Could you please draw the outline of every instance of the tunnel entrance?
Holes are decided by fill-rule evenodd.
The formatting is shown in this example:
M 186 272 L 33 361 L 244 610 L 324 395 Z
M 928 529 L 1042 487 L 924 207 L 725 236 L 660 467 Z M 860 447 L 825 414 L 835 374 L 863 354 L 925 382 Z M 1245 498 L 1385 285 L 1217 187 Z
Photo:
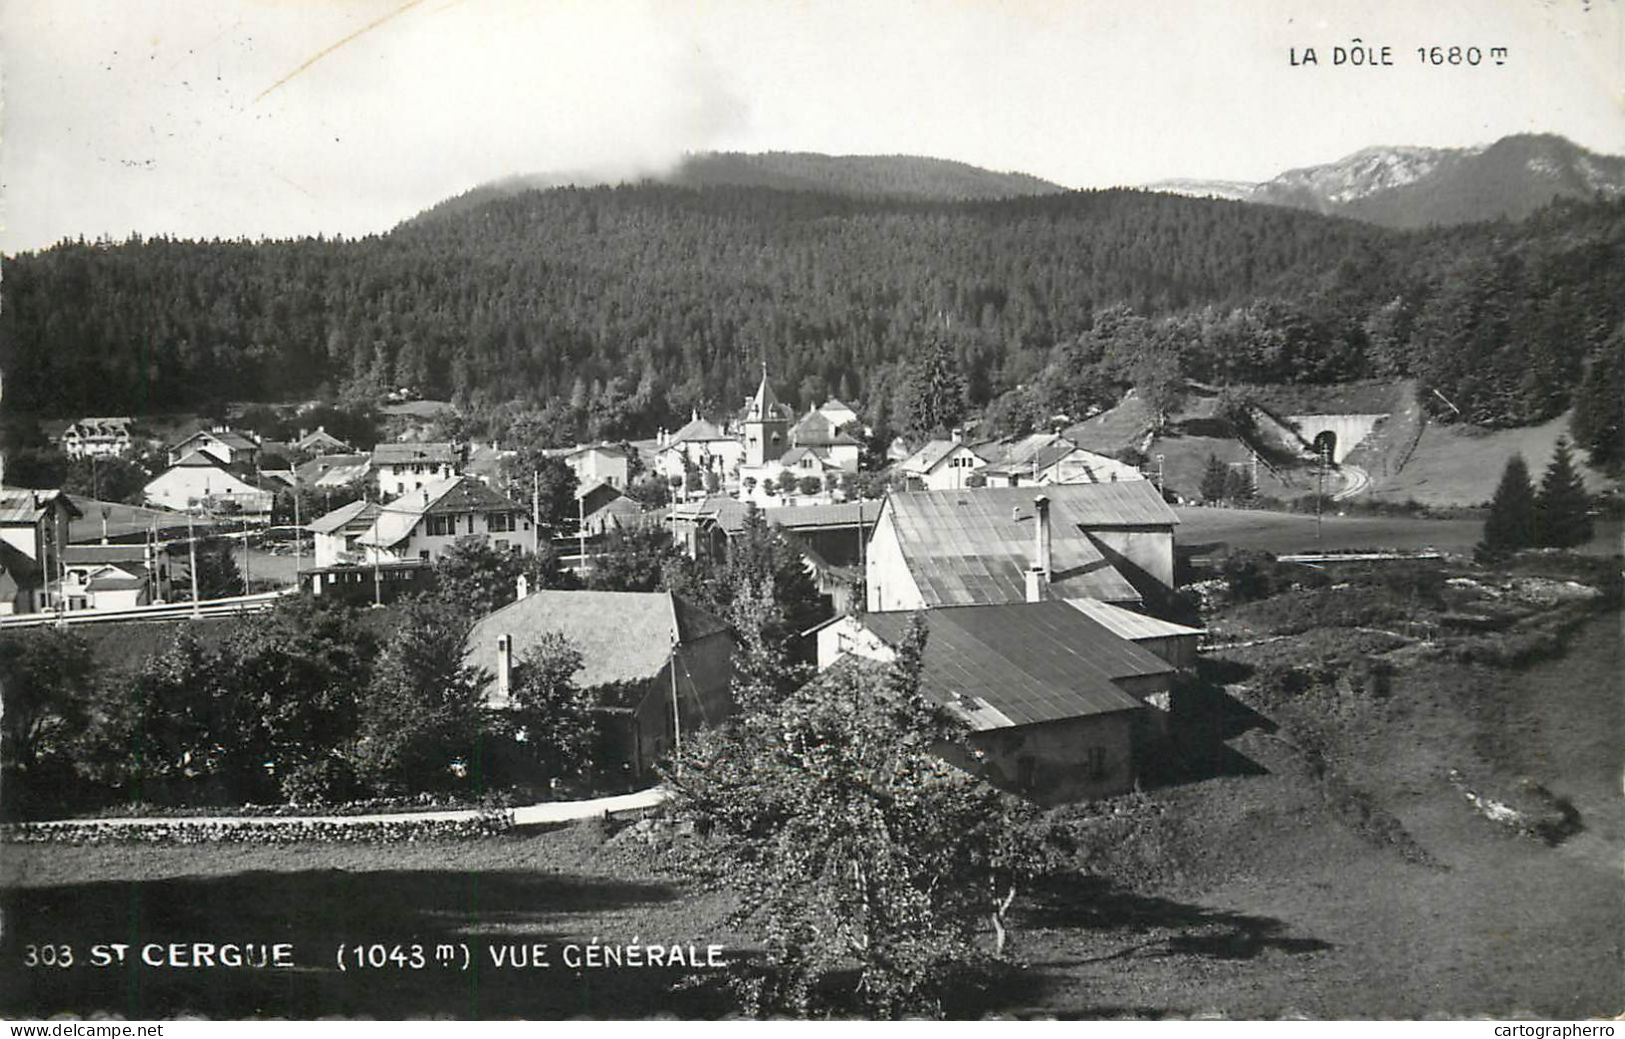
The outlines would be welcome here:
M 1326 429 L 1315 436 L 1312 445 L 1317 457 L 1329 461 L 1336 458 L 1337 440 L 1335 432 Z

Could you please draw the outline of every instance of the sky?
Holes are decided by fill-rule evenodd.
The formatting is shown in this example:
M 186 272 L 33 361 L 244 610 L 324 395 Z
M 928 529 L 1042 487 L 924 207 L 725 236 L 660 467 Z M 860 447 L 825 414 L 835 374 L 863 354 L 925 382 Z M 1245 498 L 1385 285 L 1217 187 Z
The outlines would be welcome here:
M 1249 0 L 168 0 L 8 0 L 0 5 L 0 252 L 11 254 L 77 236 L 279 237 L 379 233 L 440 200 L 502 176 L 563 171 L 618 177 L 657 173 L 692 151 L 802 150 L 842 154 L 922 154 L 1033 174 L 1073 188 L 1142 184 L 1175 177 L 1257 181 L 1374 145 L 1469 146 L 1519 132 L 1557 132 L 1594 151 L 1625 154 L 1625 0 Z M 1479 46 L 1479 67 L 1423 65 L 1416 49 Z M 1333 47 L 1389 47 L 1391 66 L 1334 64 Z M 1488 58 L 1490 47 L 1508 48 L 1503 66 Z M 1318 64 L 1292 64 L 1311 46 Z

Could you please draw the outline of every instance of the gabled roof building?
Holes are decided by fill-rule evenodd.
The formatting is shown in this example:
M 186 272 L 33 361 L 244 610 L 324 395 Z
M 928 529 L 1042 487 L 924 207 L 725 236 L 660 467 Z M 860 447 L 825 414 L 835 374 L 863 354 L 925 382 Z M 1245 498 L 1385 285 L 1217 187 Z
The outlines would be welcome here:
M 607 773 L 639 780 L 688 733 L 723 721 L 734 709 L 729 690 L 734 639 L 727 624 L 672 592 L 535 591 L 480 620 L 469 635 L 466 663 L 488 674 L 487 704 L 497 710 L 512 706 L 512 689 L 527 652 L 548 632 L 563 635 L 581 652 L 582 666 L 573 678 L 578 686 L 594 694 L 599 725 L 597 765 Z
M 489 540 L 496 548 L 531 554 L 537 550 L 537 532 L 526 509 L 471 476 L 451 476 L 407 492 L 380 506 L 370 526 L 355 537 L 353 544 L 368 561 L 417 559 L 433 563 L 461 538 L 473 537 Z
M 1137 748 L 1161 731 L 1165 708 L 1176 668 L 1061 601 L 938 608 L 929 611 L 920 689 L 926 697 L 963 721 L 971 730 L 969 755 L 944 747 L 944 757 L 968 771 L 1044 804 L 1115 795 L 1132 789 L 1137 773 Z M 889 662 L 909 631 L 912 612 L 893 612 L 841 618 L 818 630 L 819 669 L 841 666 L 843 656 Z
M 939 606 L 1018 602 L 1038 598 L 1093 598 L 1121 604 L 1140 604 L 1145 592 L 1173 588 L 1173 529 L 1179 520 L 1147 480 L 1121 483 L 1060 485 L 1036 491 L 1026 488 L 981 488 L 956 491 L 892 492 L 886 499 L 869 542 L 866 575 L 867 605 L 871 611 L 906 610 Z

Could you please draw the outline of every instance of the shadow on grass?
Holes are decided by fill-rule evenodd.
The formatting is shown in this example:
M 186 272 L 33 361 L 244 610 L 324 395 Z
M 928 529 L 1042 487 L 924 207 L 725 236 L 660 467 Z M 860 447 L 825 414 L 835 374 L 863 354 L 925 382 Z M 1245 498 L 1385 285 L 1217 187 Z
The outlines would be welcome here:
M 1185 956 L 1226 960 L 1249 960 L 1269 950 L 1298 955 L 1328 950 L 1334 946 L 1319 939 L 1286 936 L 1286 923 L 1276 918 L 1236 913 L 1134 892 L 1104 878 L 1074 876 L 1055 878 L 1034 889 L 1020 923 L 1024 929 L 1075 929 L 1120 932 L 1147 936 L 1145 940 L 1108 954 L 1079 960 L 1046 962 L 1045 968 L 1068 967 L 1132 958 L 1158 958 Z
M 112 1014 L 147 1019 L 191 1014 L 217 1018 L 282 1017 L 450 1018 L 716 1016 L 728 1011 L 703 991 L 672 993 L 672 985 L 691 970 L 664 968 L 572 969 L 561 962 L 562 945 L 598 936 L 610 941 L 686 942 L 687 936 L 657 934 L 658 925 L 610 936 L 599 929 L 606 914 L 656 910 L 679 895 L 666 885 L 523 871 L 490 872 L 313 870 L 304 872 L 260 872 L 139 882 L 98 882 L 6 891 L 0 897 L 6 925 L 0 946 L 0 1015 L 29 1016 Z M 294 969 L 153 967 L 140 962 L 143 945 L 173 943 L 292 943 Z M 339 948 L 358 944 L 425 948 L 425 967 L 337 968 Z M 542 943 L 551 948 L 547 968 L 495 968 L 490 949 Z M 76 963 L 69 969 L 24 968 L 28 944 L 71 946 Z M 474 959 L 466 970 L 436 965 L 436 945 L 467 943 Z M 129 944 L 125 966 L 89 966 L 93 944 Z

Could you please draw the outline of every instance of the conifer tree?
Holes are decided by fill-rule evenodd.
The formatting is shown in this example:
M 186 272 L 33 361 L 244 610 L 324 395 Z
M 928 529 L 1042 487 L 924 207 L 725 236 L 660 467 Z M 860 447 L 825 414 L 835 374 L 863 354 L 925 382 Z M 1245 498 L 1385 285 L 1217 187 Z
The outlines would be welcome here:
M 1566 437 L 1560 436 L 1556 444 L 1553 457 L 1544 474 L 1536 502 L 1536 525 L 1537 543 L 1544 547 L 1571 548 L 1587 543 L 1593 536 L 1592 522 L 1588 512 L 1590 503 L 1582 480 L 1574 465 L 1572 452 Z
M 1228 485 L 1228 467 L 1214 455 L 1209 454 L 1199 488 L 1203 501 L 1210 503 L 1217 502 L 1225 498 Z
M 1483 539 L 1477 547 L 1479 558 L 1494 559 L 1514 551 L 1534 545 L 1536 540 L 1536 511 L 1535 498 L 1527 467 L 1521 456 L 1515 454 L 1508 460 L 1494 497 L 1485 523 Z

